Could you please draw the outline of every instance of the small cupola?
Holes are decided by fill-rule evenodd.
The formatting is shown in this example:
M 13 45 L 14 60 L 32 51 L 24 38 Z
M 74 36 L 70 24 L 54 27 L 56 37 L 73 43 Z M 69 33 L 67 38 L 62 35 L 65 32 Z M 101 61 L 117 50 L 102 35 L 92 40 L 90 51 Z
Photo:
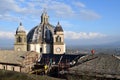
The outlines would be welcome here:
M 20 24 L 17 29 L 16 32 L 16 33 L 19 32 L 25 32 L 25 30 L 21 22 L 20 23 Z
M 54 32 L 63 32 L 62 26 L 61 26 L 59 22 L 58 23 L 55 28 Z

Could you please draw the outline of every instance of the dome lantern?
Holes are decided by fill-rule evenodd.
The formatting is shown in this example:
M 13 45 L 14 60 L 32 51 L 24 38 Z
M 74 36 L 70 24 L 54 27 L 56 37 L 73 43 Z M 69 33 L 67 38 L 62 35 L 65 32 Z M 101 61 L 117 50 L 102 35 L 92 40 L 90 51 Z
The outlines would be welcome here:
M 41 16 L 41 24 L 47 24 L 48 22 L 49 15 L 48 17 L 46 10 L 44 10 Z

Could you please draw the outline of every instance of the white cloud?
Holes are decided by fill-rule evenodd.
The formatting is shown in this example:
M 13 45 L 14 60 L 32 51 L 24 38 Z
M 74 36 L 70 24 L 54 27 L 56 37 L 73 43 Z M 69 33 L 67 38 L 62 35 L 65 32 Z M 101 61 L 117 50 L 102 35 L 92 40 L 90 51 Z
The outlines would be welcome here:
M 80 32 L 76 33 L 78 32 L 68 31 L 63 32 L 65 33 L 65 39 L 92 39 L 106 37 L 106 35 L 104 34 L 92 32 L 87 33 L 85 32 Z M 3 39 L 14 39 L 15 32 L 14 32 L 0 31 L 0 38 Z M 27 31 L 26 31 L 27 33 L 29 32 Z
M 88 33 L 84 32 L 80 32 L 76 33 L 78 32 L 69 31 L 65 31 L 65 38 L 68 39 L 92 39 L 99 38 L 107 36 L 105 35 L 100 33 L 90 32 Z
M 14 16 L 7 14 L 2 14 L 4 15 L 0 15 L 0 20 L 11 21 L 16 21 L 14 22 L 18 21 L 16 22 L 20 21 L 20 19 Z
M 91 20 L 95 20 L 100 18 L 102 17 L 95 12 L 90 10 L 84 10 L 86 9 L 82 10 L 81 9 L 79 16 L 82 18 L 80 19 Z
M 26 0 L 19 0 L 20 2 L 24 2 Z
M 61 26 L 64 28 L 69 28 L 75 26 L 73 24 L 68 21 L 63 20 L 61 21 L 60 22 Z
M 0 31 L 0 39 L 14 39 L 15 37 L 15 31 L 11 32 L 5 31 Z M 27 35 L 29 31 L 28 30 L 24 30 L 26 31 L 26 33 Z
M 0 32 L 0 39 L 14 39 L 14 37 L 15 33 L 13 32 L 1 31 Z
M 71 6 L 73 5 L 68 4 L 63 1 L 53 0 L 32 0 L 28 1 L 24 0 L 0 0 L 0 15 L 3 15 L 4 17 L 5 18 L 9 18 L 7 17 L 11 18 L 11 20 L 15 21 L 12 19 L 13 15 L 15 16 L 13 17 L 18 17 L 22 16 L 23 17 L 24 15 L 24 18 L 28 18 L 28 15 L 30 19 L 31 17 L 36 16 L 36 17 L 40 16 L 41 13 L 43 8 L 46 8 L 48 11 L 49 12 L 55 16 L 56 14 L 56 17 L 69 18 L 73 19 L 74 18 L 81 19 L 85 19 L 89 20 L 91 19 L 96 20 L 94 19 L 99 19 L 100 17 L 97 13 L 90 10 L 91 9 L 85 10 L 86 5 L 80 2 L 74 2 L 74 5 L 81 7 L 81 8 L 76 9 L 78 10 L 73 9 L 75 8 Z M 6 16 L 4 16 L 4 14 L 8 14 L 12 17 Z M 4 20 L 2 17 L 1 20 Z M 15 15 L 13 14 L 17 14 L 18 15 Z
M 15 1 L 16 0 L 0 0 L 0 14 L 9 13 L 13 11 L 14 11 L 18 12 L 22 10 L 17 4 Z
M 85 8 L 86 7 L 85 4 L 84 4 L 80 2 L 75 2 L 77 1 L 73 2 L 74 5 L 78 7 Z
M 40 7 L 43 8 L 47 8 L 48 11 L 53 12 L 53 14 L 54 14 L 59 17 L 69 17 L 73 16 L 75 12 L 74 12 L 73 8 L 69 5 L 65 3 L 53 0 L 48 0 L 46 1 L 41 1 L 39 4 Z

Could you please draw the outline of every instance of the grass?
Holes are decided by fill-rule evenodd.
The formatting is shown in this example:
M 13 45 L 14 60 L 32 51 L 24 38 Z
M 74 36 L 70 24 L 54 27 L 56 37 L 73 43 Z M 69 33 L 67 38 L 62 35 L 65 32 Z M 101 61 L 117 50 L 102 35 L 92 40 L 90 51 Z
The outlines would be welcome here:
M 21 73 L 12 71 L 0 70 L 0 80 L 62 80 L 60 79 L 47 76 L 43 76 L 30 74 Z

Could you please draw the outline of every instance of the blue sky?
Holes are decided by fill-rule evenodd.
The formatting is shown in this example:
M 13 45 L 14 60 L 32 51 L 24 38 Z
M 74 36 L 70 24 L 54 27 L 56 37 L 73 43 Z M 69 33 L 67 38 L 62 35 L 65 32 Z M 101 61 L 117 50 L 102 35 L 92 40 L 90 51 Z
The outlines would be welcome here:
M 40 17 L 42 12 L 45 7 L 47 11 L 47 12 L 49 16 L 49 22 L 55 26 L 57 24 L 58 20 L 62 26 L 64 30 L 65 36 L 65 40 L 68 45 L 70 44 L 79 45 L 92 45 L 105 44 L 120 41 L 120 16 L 120 9 L 119 11 L 120 5 L 120 0 L 0 0 L 0 43 L 0 47 L 2 46 L 13 45 L 14 43 L 14 37 L 15 31 L 19 25 L 20 22 L 22 22 L 24 27 L 27 32 L 35 26 L 39 24 L 40 22 Z

